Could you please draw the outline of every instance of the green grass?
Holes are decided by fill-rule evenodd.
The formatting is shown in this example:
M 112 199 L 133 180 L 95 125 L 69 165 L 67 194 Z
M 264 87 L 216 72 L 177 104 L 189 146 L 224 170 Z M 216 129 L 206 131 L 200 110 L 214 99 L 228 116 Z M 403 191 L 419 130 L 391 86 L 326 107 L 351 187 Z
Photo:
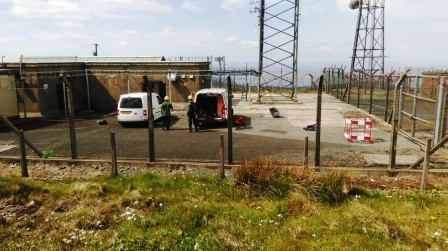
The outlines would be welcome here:
M 270 250 L 384 250 L 388 249 L 405 250 L 448 249 L 448 196 L 445 192 L 395 191 L 379 191 L 352 187 L 344 200 L 340 199 L 337 204 L 323 198 L 320 194 L 328 194 L 329 187 L 339 187 L 343 178 L 339 174 L 329 178 L 315 177 L 320 185 L 312 189 L 300 188 L 297 183 L 307 180 L 295 178 L 288 192 L 263 194 L 237 186 L 233 178 L 222 181 L 216 176 L 161 176 L 146 174 L 132 177 L 100 178 L 78 182 L 46 182 L 26 180 L 19 178 L 0 178 L 0 205 L 24 205 L 34 200 L 35 204 L 26 209 L 26 214 L 20 213 L 13 219 L 0 218 L 0 244 L 5 250 L 26 249 L 42 249 L 51 250 L 70 249 L 93 250 L 99 249 L 128 250 L 174 249 L 179 250 L 224 250 L 228 249 L 255 250 L 263 249 Z M 334 198 L 341 198 L 337 193 Z

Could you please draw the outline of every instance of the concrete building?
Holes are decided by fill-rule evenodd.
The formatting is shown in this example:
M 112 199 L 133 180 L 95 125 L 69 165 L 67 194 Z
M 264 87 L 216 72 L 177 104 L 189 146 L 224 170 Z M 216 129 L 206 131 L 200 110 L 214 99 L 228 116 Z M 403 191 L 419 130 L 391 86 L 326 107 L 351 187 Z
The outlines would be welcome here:
M 422 95 L 428 97 L 435 98 L 437 97 L 440 83 L 440 79 L 444 77 L 447 81 L 448 79 L 448 71 L 437 71 L 433 72 L 423 72 L 422 75 L 423 76 L 422 81 L 421 93 Z
M 80 112 L 88 111 L 103 112 L 115 111 L 119 96 L 124 93 L 146 91 L 146 87 L 142 84 L 144 75 L 148 76 L 150 83 L 154 86 L 153 90 L 161 96 L 170 95 L 174 103 L 187 102 L 188 95 L 201 89 L 210 87 L 211 83 L 210 72 L 212 57 L 181 57 L 175 58 L 153 57 L 22 57 L 18 63 L 4 63 L 1 68 L 21 73 L 18 83 L 18 106 L 21 113 L 33 114 L 37 116 L 58 116 L 65 113 L 66 103 L 64 85 L 58 77 L 63 70 L 72 87 L 73 91 L 75 111 Z M 171 82 L 167 79 L 168 72 L 172 72 L 173 78 Z
M 0 70 L 0 114 L 8 118 L 18 117 L 18 112 L 16 88 L 16 72 L 9 70 Z

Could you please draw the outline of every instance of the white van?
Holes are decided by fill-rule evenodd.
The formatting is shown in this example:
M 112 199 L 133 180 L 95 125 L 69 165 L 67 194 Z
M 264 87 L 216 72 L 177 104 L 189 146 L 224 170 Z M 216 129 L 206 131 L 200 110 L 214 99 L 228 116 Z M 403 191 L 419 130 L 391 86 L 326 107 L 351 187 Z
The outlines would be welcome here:
M 117 119 L 120 124 L 135 123 L 148 122 L 148 112 L 147 93 L 143 92 L 141 93 L 132 93 L 121 95 L 118 103 L 117 114 Z M 156 120 L 162 117 L 161 110 L 161 105 L 163 101 L 161 97 L 157 93 L 152 93 L 152 97 L 154 120 Z
M 227 89 L 210 88 L 212 89 L 205 89 L 198 91 L 195 95 L 195 100 L 197 111 L 197 118 L 200 124 L 204 124 L 214 122 L 220 122 L 224 123 L 227 122 L 228 110 L 228 93 Z

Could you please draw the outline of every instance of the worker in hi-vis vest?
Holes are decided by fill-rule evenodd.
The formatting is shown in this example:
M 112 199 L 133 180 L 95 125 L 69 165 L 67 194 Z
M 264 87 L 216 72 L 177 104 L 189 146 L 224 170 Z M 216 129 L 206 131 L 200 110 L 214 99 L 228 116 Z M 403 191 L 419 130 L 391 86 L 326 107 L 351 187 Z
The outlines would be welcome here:
M 188 103 L 187 110 L 188 124 L 189 128 L 189 132 L 192 132 L 192 125 L 194 125 L 196 133 L 197 131 L 198 133 L 198 128 L 197 111 L 196 104 L 193 100 L 193 96 L 191 94 L 188 98 L 189 102 Z
M 164 101 L 161 106 L 162 117 L 163 123 L 163 130 L 170 130 L 171 116 L 171 112 L 173 109 L 172 103 L 170 101 L 169 95 L 164 98 Z

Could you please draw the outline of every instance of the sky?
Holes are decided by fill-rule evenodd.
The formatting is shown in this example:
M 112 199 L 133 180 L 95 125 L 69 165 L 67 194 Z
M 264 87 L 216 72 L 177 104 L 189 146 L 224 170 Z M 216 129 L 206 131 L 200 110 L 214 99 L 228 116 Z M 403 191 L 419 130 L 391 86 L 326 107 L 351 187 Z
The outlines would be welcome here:
M 258 26 L 257 14 L 251 13 L 253 0 L 47 0 L 0 0 L 0 55 L 6 56 L 6 61 L 17 61 L 20 55 L 29 56 L 88 56 L 92 54 L 94 42 L 100 44 L 99 51 L 100 56 L 225 56 L 229 65 L 257 64 L 258 58 Z M 448 69 L 448 0 L 386 0 L 386 67 L 404 67 L 408 66 Z M 347 7 L 347 0 L 302 0 L 301 5 L 299 53 L 300 69 L 317 69 L 329 65 L 349 65 L 352 50 L 357 13 Z

